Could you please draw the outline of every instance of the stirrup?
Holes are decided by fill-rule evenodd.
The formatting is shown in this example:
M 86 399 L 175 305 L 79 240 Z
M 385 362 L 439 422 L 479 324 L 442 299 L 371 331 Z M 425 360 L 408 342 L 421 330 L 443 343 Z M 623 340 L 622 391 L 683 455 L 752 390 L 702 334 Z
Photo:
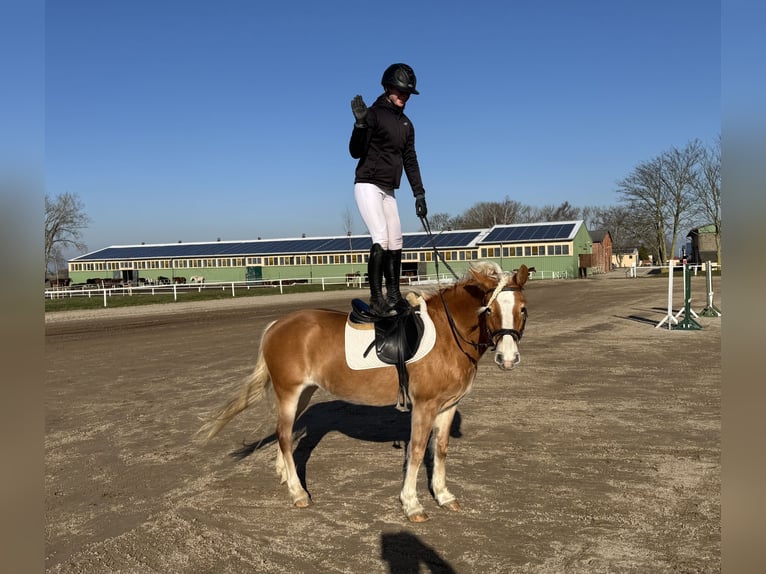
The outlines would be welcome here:
M 406 311 L 410 308 L 410 304 L 402 297 L 399 292 L 398 296 L 387 296 L 385 302 L 390 309 L 394 311 L 394 314 L 400 314 Z
M 369 307 L 371 312 L 376 315 L 381 317 L 392 316 L 396 315 L 398 313 L 387 304 L 386 300 L 382 298 L 370 298 L 370 302 Z

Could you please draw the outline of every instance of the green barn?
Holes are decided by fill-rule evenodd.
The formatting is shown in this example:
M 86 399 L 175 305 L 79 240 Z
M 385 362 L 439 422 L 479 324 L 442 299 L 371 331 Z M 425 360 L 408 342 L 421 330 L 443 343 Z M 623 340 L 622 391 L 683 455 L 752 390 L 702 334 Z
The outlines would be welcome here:
M 111 246 L 73 258 L 67 264 L 72 285 L 104 281 L 137 284 L 145 283 L 199 281 L 207 282 L 284 281 L 316 282 L 326 280 L 343 280 L 357 275 L 364 278 L 371 241 L 367 234 L 314 238 L 258 239 L 259 240 Z M 445 231 L 430 235 L 424 232 L 405 233 L 402 260 L 402 277 L 434 278 L 436 271 L 434 246 L 453 270 L 461 275 L 472 261 L 482 259 L 497 261 L 504 270 L 514 270 L 523 264 L 536 269 L 535 278 L 571 278 L 583 274 L 583 261 L 587 262 L 592 251 L 590 236 L 582 220 L 571 221 L 497 225 L 488 229 Z M 443 277 L 447 270 L 441 264 L 438 270 Z

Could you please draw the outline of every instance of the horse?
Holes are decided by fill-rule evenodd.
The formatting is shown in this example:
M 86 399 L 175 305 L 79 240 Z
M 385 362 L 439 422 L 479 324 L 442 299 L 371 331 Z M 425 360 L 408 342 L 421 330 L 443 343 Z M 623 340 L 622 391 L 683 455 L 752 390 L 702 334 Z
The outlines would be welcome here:
M 71 278 L 52 278 L 45 281 L 48 281 L 51 288 L 65 288 L 70 286 L 71 282 Z
M 479 261 L 473 263 L 462 278 L 446 286 L 441 285 L 421 294 L 436 332 L 435 344 L 428 354 L 409 364 L 410 436 L 405 453 L 405 472 L 399 498 L 406 517 L 413 523 L 430 519 L 417 496 L 417 475 L 429 446 L 433 457 L 431 489 L 438 506 L 454 511 L 462 508 L 447 486 L 445 464 L 451 427 L 458 403 L 471 389 L 476 375 L 478 362 L 488 349 L 494 350 L 494 363 L 502 370 L 509 371 L 520 363 L 519 342 L 524 331 L 527 314 L 523 287 L 528 278 L 528 268 L 523 265 L 514 273 L 505 272 L 495 262 Z M 373 406 L 395 405 L 400 394 L 396 367 L 388 365 L 364 370 L 352 370 L 347 363 L 344 347 L 344 332 L 348 314 L 341 311 L 322 309 L 304 309 L 291 312 L 267 325 L 262 334 L 255 367 L 236 395 L 210 417 L 197 432 L 197 439 L 205 445 L 236 415 L 263 398 L 270 387 L 276 398 L 277 411 L 276 438 L 277 443 L 276 470 L 282 484 L 286 483 L 293 505 L 302 508 L 310 505 L 310 498 L 297 473 L 292 451 L 293 427 L 297 417 L 304 412 L 316 388 L 322 388 L 343 401 Z
M 346 287 L 357 286 L 361 288 L 362 284 L 362 280 L 361 275 L 359 271 L 352 273 L 346 273 L 345 275 Z

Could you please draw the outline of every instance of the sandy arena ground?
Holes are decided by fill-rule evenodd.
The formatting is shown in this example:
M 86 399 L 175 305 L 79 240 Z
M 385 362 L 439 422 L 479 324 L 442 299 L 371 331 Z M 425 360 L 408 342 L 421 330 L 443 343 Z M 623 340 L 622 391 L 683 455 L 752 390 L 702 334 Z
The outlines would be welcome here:
M 205 448 L 191 442 L 201 418 L 228 399 L 251 369 L 264 324 L 299 306 L 347 309 L 352 296 L 364 296 L 364 291 L 233 299 L 216 303 L 174 304 L 46 315 L 45 361 L 46 455 L 45 512 L 47 573 L 135 573 L 148 574 L 453 572 L 460 573 L 720 573 L 721 318 L 700 317 L 701 331 L 654 329 L 667 311 L 667 280 L 649 278 L 626 279 L 619 273 L 582 280 L 530 282 L 526 290 L 530 320 L 521 346 L 522 364 L 510 373 L 499 371 L 487 354 L 481 362 L 473 392 L 460 403 L 447 463 L 448 484 L 464 508 L 458 513 L 438 508 L 428 491 L 423 467 L 418 492 L 432 520 L 410 525 L 399 506 L 404 450 L 396 446 L 408 436 L 408 417 L 393 409 L 349 405 L 320 391 L 296 427 L 305 430 L 295 449 L 314 503 L 307 509 L 291 508 L 286 488 L 278 483 L 274 470 L 274 443 L 238 461 L 227 455 L 272 433 L 274 420 L 267 402 L 241 413 Z M 693 307 L 698 313 L 706 304 L 703 276 L 692 278 Z M 675 310 L 681 305 L 683 285 L 676 280 Z M 716 304 L 721 307 L 720 280 L 715 279 Z

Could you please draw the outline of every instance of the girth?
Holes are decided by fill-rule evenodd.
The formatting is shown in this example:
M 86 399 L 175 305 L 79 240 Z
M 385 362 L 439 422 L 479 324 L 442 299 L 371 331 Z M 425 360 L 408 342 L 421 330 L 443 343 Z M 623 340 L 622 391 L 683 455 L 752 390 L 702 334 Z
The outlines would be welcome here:
M 364 353 L 366 357 L 374 346 L 378 358 L 382 362 L 396 366 L 399 380 L 399 395 L 396 408 L 402 411 L 408 411 L 411 403 L 408 390 L 409 378 L 406 362 L 416 354 L 424 332 L 424 324 L 419 312 L 412 307 L 394 316 L 377 316 L 370 311 L 368 304 L 360 299 L 352 299 L 352 311 L 349 318 L 352 323 L 374 323 L 375 336 L 373 341 Z

